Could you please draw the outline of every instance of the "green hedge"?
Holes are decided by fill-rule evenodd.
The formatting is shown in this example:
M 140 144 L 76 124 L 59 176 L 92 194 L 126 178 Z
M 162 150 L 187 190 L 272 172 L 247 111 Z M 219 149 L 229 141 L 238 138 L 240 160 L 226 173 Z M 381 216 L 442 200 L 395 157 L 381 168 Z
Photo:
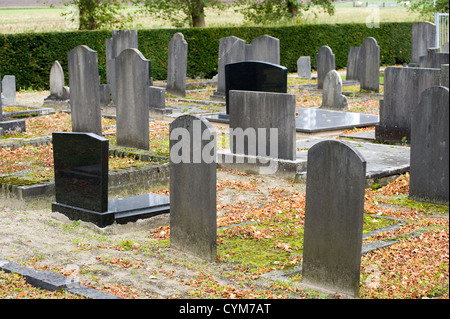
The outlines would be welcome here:
M 349 46 L 360 46 L 366 37 L 373 36 L 381 47 L 381 64 L 390 65 L 410 61 L 411 39 L 411 23 L 382 23 L 379 28 L 369 28 L 364 24 L 309 25 L 278 27 L 244 27 L 220 28 L 151 29 L 138 31 L 139 49 L 145 57 L 151 60 L 152 77 L 157 80 L 165 79 L 166 75 L 168 43 L 175 32 L 182 32 L 188 44 L 188 76 L 193 77 L 212 78 L 217 72 L 219 38 L 234 35 L 249 42 L 254 38 L 267 34 L 280 39 L 281 65 L 286 66 L 290 72 L 296 72 L 296 62 L 299 56 L 311 56 L 311 62 L 314 69 L 316 62 L 316 53 L 322 45 L 329 45 L 336 56 L 336 68 L 345 68 Z M 0 71 L 1 75 L 15 74 L 18 88 L 49 89 L 49 72 L 52 64 L 56 59 L 60 62 L 66 74 L 66 85 L 68 85 L 67 62 L 67 52 L 79 45 L 83 44 L 98 52 L 99 68 L 102 83 L 106 82 L 105 49 L 105 39 L 111 37 L 111 31 L 81 31 L 75 32 L 12 34 L 0 36 Z

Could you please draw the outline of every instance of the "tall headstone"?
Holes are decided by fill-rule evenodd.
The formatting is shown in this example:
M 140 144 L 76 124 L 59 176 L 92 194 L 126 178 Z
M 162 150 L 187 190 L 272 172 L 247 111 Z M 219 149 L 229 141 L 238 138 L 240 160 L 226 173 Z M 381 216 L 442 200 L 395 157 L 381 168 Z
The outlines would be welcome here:
M 379 123 L 375 128 L 376 139 L 382 141 L 391 141 L 402 142 L 406 137 L 407 143 L 411 142 L 411 114 L 413 106 L 419 101 L 421 93 L 429 87 L 439 85 L 440 79 L 440 69 L 392 67 L 387 67 L 384 73 L 384 98 L 380 102 L 380 118 Z
M 225 66 L 226 94 L 226 111 L 229 115 L 229 91 L 232 90 L 255 91 L 270 92 L 283 93 L 287 93 L 287 68 L 279 65 L 264 62 L 252 61 L 245 61 L 241 62 L 231 63 Z
M 275 157 L 279 159 L 295 160 L 296 150 L 296 141 L 295 112 L 296 104 L 295 95 L 282 93 L 255 92 L 247 91 L 230 91 L 230 147 L 232 153 L 268 157 Z M 276 134 L 272 134 L 271 130 L 276 130 Z M 276 149 L 276 155 L 271 151 Z M 250 136 L 254 137 L 255 140 L 251 140 Z M 231 129 L 233 129 L 233 134 L 231 134 Z
M 428 48 L 435 47 L 435 36 L 436 28 L 434 24 L 429 22 L 417 22 L 412 24 L 411 49 L 411 60 L 410 67 L 419 67 L 420 57 L 425 56 L 427 55 Z
M 137 30 L 112 30 L 112 37 L 106 40 L 105 44 L 106 46 L 106 60 L 107 82 L 111 87 L 111 96 L 113 101 L 116 102 L 116 88 L 115 81 L 116 77 L 115 72 L 115 64 L 114 59 L 124 50 L 130 48 L 138 48 L 138 35 Z
M 305 218 L 302 275 L 302 283 L 334 292 L 340 292 L 357 298 L 359 292 L 363 221 L 366 162 L 359 152 L 347 144 L 340 141 L 328 140 L 315 144 L 308 152 L 308 157 Z
M 169 43 L 168 56 L 167 81 L 166 91 L 171 94 L 182 97 L 186 96 L 186 83 L 187 63 L 188 45 L 182 33 L 176 32 Z
M 149 107 L 150 65 L 150 61 L 146 59 L 138 49 L 124 49 L 115 59 L 115 65 L 117 100 L 116 128 L 117 132 L 117 145 L 127 147 L 133 147 L 145 150 L 149 150 Z
M 2 91 L 4 98 L 4 105 L 15 105 L 16 103 L 16 79 L 14 75 L 5 75 L 2 80 Z
M 88 132 L 93 133 L 102 136 L 101 113 L 99 94 L 99 86 L 98 59 L 97 52 L 84 45 L 80 45 L 68 53 L 69 87 L 70 85 L 70 100 L 72 127 L 72 132 Z
M 210 261 L 215 261 L 217 254 L 216 197 L 216 134 L 214 128 L 207 120 L 191 115 L 182 115 L 174 120 L 170 125 L 170 232 L 170 243 L 172 247 Z
M 420 101 L 414 108 L 412 113 L 411 128 L 410 182 L 409 197 L 415 200 L 448 205 L 449 203 L 449 89 L 441 86 L 434 86 L 422 92 Z
M 270 63 L 280 65 L 280 50 L 279 39 L 268 35 L 264 35 L 259 37 L 252 40 L 251 45 L 246 47 L 246 52 L 245 61 L 258 61 Z
M 346 76 L 346 80 L 352 80 L 359 81 L 358 67 L 359 57 L 359 53 L 360 47 L 350 47 L 348 55 L 347 63 Z
M 328 72 L 335 69 L 335 56 L 329 46 L 322 46 L 319 50 L 316 57 L 317 63 L 317 71 L 318 85 L 318 89 L 322 89 L 323 87 L 323 82 L 325 77 Z
M 346 96 L 342 95 L 342 80 L 340 74 L 335 70 L 329 71 L 324 80 L 322 96 L 322 104 L 320 108 L 323 109 L 346 110 L 348 106 L 347 100 Z
M 370 91 L 379 92 L 380 62 L 380 48 L 378 45 L 376 40 L 372 37 L 367 37 L 363 42 L 359 50 L 358 59 L 359 59 L 358 70 L 359 80 L 361 89 Z
M 298 77 L 299 77 L 303 79 L 311 79 L 311 67 L 310 56 L 300 56 L 298 60 L 297 61 L 297 69 Z
M 222 38 L 219 41 L 219 48 L 218 71 L 218 75 L 217 92 L 221 93 L 225 93 L 225 65 L 231 63 L 243 61 L 245 60 L 245 41 L 237 37 L 233 36 Z

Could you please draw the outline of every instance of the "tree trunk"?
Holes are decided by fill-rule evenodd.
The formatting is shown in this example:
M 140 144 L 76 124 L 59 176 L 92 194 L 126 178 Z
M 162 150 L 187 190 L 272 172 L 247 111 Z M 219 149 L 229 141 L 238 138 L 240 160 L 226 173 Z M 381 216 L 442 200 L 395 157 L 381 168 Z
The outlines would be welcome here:
M 79 16 L 79 30 L 95 30 L 97 27 L 97 22 L 95 16 L 95 11 L 97 3 L 96 0 L 81 0 L 78 2 Z
M 291 1 L 287 0 L 287 8 L 291 18 L 293 18 L 297 16 L 298 12 L 298 5 L 294 3 Z
M 191 9 L 192 27 L 204 27 L 206 26 L 205 21 L 205 15 L 204 8 L 205 6 L 203 0 L 193 0 L 192 8 Z

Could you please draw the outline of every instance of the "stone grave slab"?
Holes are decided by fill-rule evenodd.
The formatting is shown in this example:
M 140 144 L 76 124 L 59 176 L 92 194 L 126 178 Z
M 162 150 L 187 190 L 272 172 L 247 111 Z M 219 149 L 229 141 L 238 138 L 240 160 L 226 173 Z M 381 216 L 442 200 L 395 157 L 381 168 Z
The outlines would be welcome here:
M 379 116 L 370 114 L 350 112 L 327 110 L 315 108 L 296 108 L 299 114 L 296 118 L 296 132 L 314 133 L 332 130 L 348 129 L 378 125 L 379 121 Z M 213 122 L 225 123 L 229 123 L 229 115 L 224 113 L 216 113 L 214 114 L 206 114 L 201 116 Z
M 54 157 L 55 181 L 55 190 L 56 200 L 52 205 L 52 211 L 62 213 L 71 219 L 91 222 L 100 227 L 105 227 L 114 223 L 124 223 L 169 212 L 170 206 L 169 196 L 157 194 L 148 194 L 108 200 L 108 154 L 109 140 L 92 133 L 62 132 L 52 134 Z

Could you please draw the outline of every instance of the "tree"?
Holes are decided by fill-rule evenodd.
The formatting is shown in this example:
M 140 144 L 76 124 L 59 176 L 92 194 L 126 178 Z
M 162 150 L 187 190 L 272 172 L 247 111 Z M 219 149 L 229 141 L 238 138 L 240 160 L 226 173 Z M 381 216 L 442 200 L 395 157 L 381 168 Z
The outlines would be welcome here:
M 408 11 L 413 12 L 418 12 L 422 18 L 429 20 L 433 20 L 434 12 L 438 12 L 442 13 L 449 12 L 449 0 L 435 0 L 437 1 L 429 0 L 419 0 L 417 1 L 412 1 Z M 402 1 L 398 1 L 399 3 L 404 2 Z
M 317 6 L 326 12 L 331 15 L 334 14 L 335 9 L 333 3 L 336 0 L 238 0 L 237 3 L 243 5 L 243 8 L 238 9 L 243 13 L 245 19 L 256 24 L 260 24 L 273 22 L 277 22 L 285 20 L 291 20 L 296 18 L 303 12 L 310 10 L 312 6 Z
M 179 27 L 185 26 L 186 24 L 192 27 L 205 27 L 205 7 L 223 7 L 223 2 L 219 0 L 134 0 L 135 5 L 144 4 L 144 10 L 148 13 L 157 17 L 170 21 L 174 26 Z
M 86 30 L 105 29 L 115 27 L 123 28 L 127 22 L 131 22 L 131 16 L 121 12 L 120 9 L 130 1 L 128 0 L 63 0 L 62 2 L 67 8 L 74 7 L 78 10 L 74 13 L 72 10 L 67 10 L 61 14 L 72 23 L 78 23 L 78 30 Z

